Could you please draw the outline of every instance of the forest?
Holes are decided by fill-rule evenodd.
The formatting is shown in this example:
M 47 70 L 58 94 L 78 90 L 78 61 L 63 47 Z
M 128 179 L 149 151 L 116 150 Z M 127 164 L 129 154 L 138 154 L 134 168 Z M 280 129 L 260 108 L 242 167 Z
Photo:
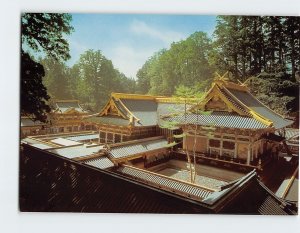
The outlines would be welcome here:
M 47 103 L 53 99 L 78 99 L 84 107 L 92 112 L 100 111 L 107 100 L 111 92 L 121 92 L 171 96 L 175 93 L 176 87 L 182 86 L 193 89 L 197 92 L 203 92 L 209 88 L 217 72 L 222 75 L 227 71 L 229 79 L 235 82 L 245 82 L 256 96 L 267 105 L 282 114 L 292 114 L 299 111 L 299 79 L 300 57 L 300 17 L 266 16 L 218 16 L 214 34 L 210 37 L 205 32 L 197 31 L 184 40 L 172 43 L 168 49 L 163 48 L 152 55 L 137 72 L 136 79 L 127 77 L 113 66 L 113 62 L 106 58 L 100 50 L 88 50 L 81 54 L 80 58 L 73 66 L 69 67 L 64 63 L 67 59 L 58 59 L 50 54 L 34 62 L 41 65 L 45 71 L 42 83 L 46 88 L 48 96 Z M 71 19 L 67 18 L 66 26 L 71 27 Z M 22 44 L 26 42 L 22 40 Z

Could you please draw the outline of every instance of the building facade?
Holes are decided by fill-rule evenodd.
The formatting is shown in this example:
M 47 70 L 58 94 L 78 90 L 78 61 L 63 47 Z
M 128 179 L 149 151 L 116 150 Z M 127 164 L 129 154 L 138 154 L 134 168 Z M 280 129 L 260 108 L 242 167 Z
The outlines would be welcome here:
M 187 151 L 194 151 L 201 154 L 218 158 L 231 160 L 235 162 L 241 163 L 257 165 L 260 159 L 264 159 L 264 155 L 277 156 L 278 152 L 279 143 L 284 140 L 284 136 L 285 128 L 293 123 L 292 121 L 285 119 L 267 107 L 254 97 L 246 86 L 233 83 L 223 78 L 214 81 L 211 88 L 206 94 L 202 101 L 191 108 L 187 114 L 179 114 L 166 117 L 166 120 L 179 122 L 186 136 L 183 141 L 183 149 Z
M 48 134 L 59 133 L 77 132 L 78 131 L 92 130 L 93 128 L 91 124 L 87 124 L 82 122 L 83 118 L 87 116 L 89 113 L 83 109 L 80 105 L 78 100 L 54 100 L 51 105 L 51 111 L 48 115 L 48 123 L 43 123 L 38 121 L 34 121 L 28 117 L 21 117 L 21 137 L 23 138 L 27 136 Z
M 166 129 L 161 129 L 159 126 L 160 117 L 178 109 L 182 110 L 183 104 L 171 98 L 159 96 L 142 95 L 119 93 L 112 93 L 110 99 L 104 107 L 99 113 L 84 119 L 85 124 L 91 124 L 99 130 L 99 143 L 115 143 L 155 136 L 164 135 L 170 139 L 172 132 Z

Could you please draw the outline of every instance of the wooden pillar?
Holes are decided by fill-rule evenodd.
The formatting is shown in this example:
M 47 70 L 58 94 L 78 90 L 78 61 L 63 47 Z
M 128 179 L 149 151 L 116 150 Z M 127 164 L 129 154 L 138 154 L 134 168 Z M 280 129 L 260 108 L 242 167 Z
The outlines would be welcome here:
M 250 143 L 248 146 L 247 162 L 247 165 L 250 165 L 251 154 Z
M 235 145 L 234 154 L 234 158 L 237 158 L 237 149 L 238 145 L 237 140 L 237 135 L 235 131 Z
M 183 137 L 183 149 L 186 149 L 186 140 L 187 136 Z
M 105 143 L 107 143 L 107 130 L 105 133 Z
M 99 136 L 98 143 L 100 144 L 101 143 L 100 138 L 100 128 L 99 131 Z
M 220 156 L 222 156 L 223 152 L 223 133 L 221 133 L 220 142 Z
M 253 145 L 251 142 L 250 149 L 250 161 L 253 161 L 254 160 L 253 155 Z
M 115 142 L 115 133 L 113 133 L 113 139 L 112 140 L 114 144 Z
M 209 137 L 207 137 L 207 146 L 206 150 L 209 155 Z

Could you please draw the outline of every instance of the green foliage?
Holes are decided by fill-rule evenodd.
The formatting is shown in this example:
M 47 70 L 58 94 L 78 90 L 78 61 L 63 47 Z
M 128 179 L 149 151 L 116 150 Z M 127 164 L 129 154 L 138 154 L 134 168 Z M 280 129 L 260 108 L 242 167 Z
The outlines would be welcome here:
M 122 92 L 133 93 L 135 90 L 135 81 L 127 78 L 124 74 L 115 69 L 111 61 L 106 58 L 101 52 L 100 50 L 95 51 L 93 50 L 89 50 L 81 54 L 79 61 L 72 67 L 70 72 L 72 77 L 71 77 L 73 89 L 73 96 L 80 100 L 83 103 L 89 105 L 94 112 L 99 111 L 107 101 L 112 91 L 113 92 Z
M 21 28 L 22 50 L 26 44 L 30 48 L 36 52 L 42 51 L 48 56 L 57 60 L 66 60 L 70 58 L 69 51 L 69 46 L 67 41 L 63 36 L 70 34 L 74 30 L 70 23 L 73 17 L 69 14 L 64 14 L 42 13 L 23 13 L 21 19 Z
M 175 94 L 175 87 L 181 85 L 188 87 L 192 87 L 197 84 L 199 88 L 204 89 L 210 83 L 206 80 L 211 80 L 214 69 L 209 61 L 210 53 L 212 49 L 210 40 L 206 34 L 202 32 L 196 32 L 185 40 L 172 44 L 169 50 L 161 50 L 148 60 L 138 72 L 137 75 L 137 92 L 142 93 L 147 93 L 157 95 L 165 95 L 169 96 Z M 200 82 L 203 85 L 199 85 Z
M 65 66 L 65 64 L 59 61 L 50 58 L 46 58 L 40 61 L 40 62 L 43 66 L 45 70 L 45 77 L 43 78 L 43 82 L 51 98 L 60 99 L 70 99 L 72 98 L 71 87 L 70 88 L 71 83 L 70 76 L 71 78 L 70 70 L 69 68 Z
M 285 115 L 289 113 L 299 111 L 299 85 L 296 81 L 292 81 L 290 75 L 284 73 L 272 74 L 264 73 L 258 76 L 250 78 L 245 82 L 253 92 L 257 98 L 272 109 L 281 114 Z
M 33 118 L 44 122 L 46 121 L 46 114 L 51 110 L 47 103 L 50 97 L 48 95 L 46 89 L 42 83 L 42 79 L 44 75 L 44 70 L 42 65 L 36 62 L 26 53 L 21 52 L 21 57 L 21 115 L 33 114 Z
M 68 42 L 64 38 L 64 34 L 70 34 L 73 29 L 70 25 L 71 15 L 67 14 L 50 14 L 42 13 L 38 14 L 34 13 L 24 13 L 21 17 L 21 40 L 22 44 L 21 49 L 21 114 L 30 116 L 35 120 L 46 121 L 46 115 L 50 110 L 47 102 L 50 98 L 42 81 L 42 79 L 45 74 L 43 66 L 34 60 L 33 55 L 29 51 L 32 53 L 41 52 L 46 55 L 57 60 L 65 60 L 70 58 Z
M 249 76 L 257 75 L 263 72 L 271 73 L 284 72 L 286 71 L 291 72 L 293 80 L 295 77 L 296 71 L 299 66 L 300 52 L 299 44 L 300 32 L 300 18 L 296 17 L 262 16 L 264 17 L 254 16 L 218 16 L 216 28 L 214 32 L 214 50 L 211 54 L 210 61 L 214 63 L 220 73 L 227 71 L 231 73 L 234 79 L 246 80 Z

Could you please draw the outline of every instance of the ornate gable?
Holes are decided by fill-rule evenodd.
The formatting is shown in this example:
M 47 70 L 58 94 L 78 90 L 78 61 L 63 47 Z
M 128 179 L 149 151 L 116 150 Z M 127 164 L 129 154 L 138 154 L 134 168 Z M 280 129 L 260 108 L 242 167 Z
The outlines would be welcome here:
M 229 99 L 227 97 L 221 90 L 215 82 L 212 87 L 208 92 L 203 100 L 198 105 L 194 106 L 191 110 L 192 112 L 196 110 L 197 108 L 202 110 L 205 111 L 218 111 L 235 112 L 240 115 L 243 116 L 247 116 L 248 114 L 240 108 L 233 102 Z
M 128 119 L 128 117 L 120 110 L 115 102 L 114 98 L 110 98 L 110 99 L 103 109 L 102 110 L 99 115 L 100 116 L 116 116 L 121 117 L 125 119 Z
M 218 96 L 215 96 L 209 100 L 206 104 L 205 106 L 205 110 L 209 110 L 210 111 L 214 110 L 215 111 L 228 111 L 230 110 L 224 101 Z

